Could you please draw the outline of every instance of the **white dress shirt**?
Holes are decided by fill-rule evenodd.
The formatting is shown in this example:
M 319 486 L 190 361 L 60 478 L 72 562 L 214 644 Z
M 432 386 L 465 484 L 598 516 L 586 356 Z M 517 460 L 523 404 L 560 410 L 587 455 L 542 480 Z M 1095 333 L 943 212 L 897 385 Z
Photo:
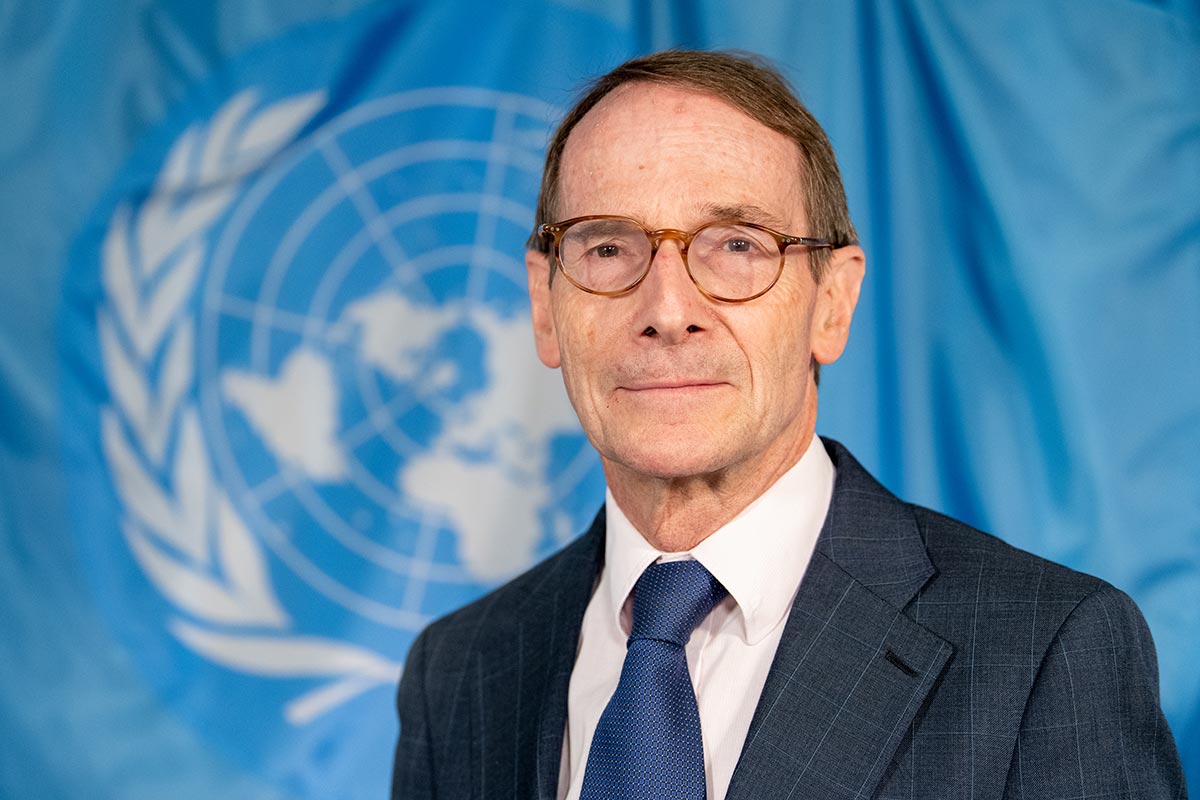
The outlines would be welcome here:
M 645 568 L 654 562 L 693 558 L 701 562 L 730 593 L 696 629 L 685 650 L 701 719 L 708 800 L 724 799 L 800 581 L 810 560 L 832 496 L 835 470 L 818 436 L 814 440 L 800 460 L 742 512 L 687 553 L 665 553 L 654 549 L 629 521 L 608 492 L 607 496 L 606 562 L 583 619 L 577 656 L 569 687 L 567 727 L 564 740 L 558 795 L 559 799 L 578 800 L 594 729 L 619 681 L 631 625 L 633 587 Z

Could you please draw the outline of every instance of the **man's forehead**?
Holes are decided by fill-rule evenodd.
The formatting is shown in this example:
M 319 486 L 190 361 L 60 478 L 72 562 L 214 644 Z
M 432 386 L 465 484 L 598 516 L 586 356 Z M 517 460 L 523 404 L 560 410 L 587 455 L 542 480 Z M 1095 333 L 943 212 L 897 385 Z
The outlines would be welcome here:
M 568 149 L 573 139 L 589 139 L 597 135 L 603 136 L 618 120 L 633 117 L 649 122 L 656 119 L 689 119 L 710 121 L 716 127 L 730 128 L 761 125 L 728 101 L 710 92 L 684 86 L 646 81 L 631 81 L 615 88 L 586 113 L 572 131 L 567 141 Z
M 618 185 L 627 188 L 678 188 L 690 219 L 700 222 L 715 219 L 740 219 L 778 228 L 785 227 L 790 210 L 776 207 L 781 194 L 797 201 L 801 154 L 795 141 L 754 119 L 730 103 L 712 93 L 679 86 L 639 81 L 618 86 L 582 118 L 566 140 L 561 162 L 560 189 L 572 213 L 613 213 L 611 209 L 591 209 L 590 198 L 582 195 Z M 697 188 L 702 183 L 712 190 L 727 187 L 731 193 L 708 191 L 689 194 L 688 187 Z M 745 190 L 748 184 L 761 187 L 766 197 Z

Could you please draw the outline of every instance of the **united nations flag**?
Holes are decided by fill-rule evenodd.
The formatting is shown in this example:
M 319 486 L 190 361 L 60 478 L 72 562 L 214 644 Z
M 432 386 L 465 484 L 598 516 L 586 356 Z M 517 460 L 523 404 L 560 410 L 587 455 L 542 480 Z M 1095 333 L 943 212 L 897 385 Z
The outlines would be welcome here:
M 0 797 L 141 800 L 376 798 L 386 795 L 397 729 L 393 692 L 415 633 L 431 619 L 479 596 L 582 531 L 603 499 L 602 473 L 553 373 L 534 356 L 523 263 L 549 130 L 583 83 L 631 56 L 672 46 L 748 49 L 775 60 L 832 136 L 869 266 L 847 355 L 822 375 L 818 432 L 842 439 L 890 489 L 1128 590 L 1145 613 L 1157 643 L 1163 706 L 1193 783 L 1200 772 L 1200 535 L 1200 225 L 1199 15 L 1187 3 L 1029 4 L 722 2 L 664 3 L 546 0 L 525 3 L 266 0 L 250 3 L 0 3 L 0 737 Z

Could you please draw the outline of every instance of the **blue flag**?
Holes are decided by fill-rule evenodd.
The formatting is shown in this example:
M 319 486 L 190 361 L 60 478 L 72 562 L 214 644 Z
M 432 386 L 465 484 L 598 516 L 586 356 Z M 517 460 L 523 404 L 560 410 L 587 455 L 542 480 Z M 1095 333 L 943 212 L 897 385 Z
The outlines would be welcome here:
M 373 798 L 386 794 L 397 731 L 392 699 L 408 647 L 420 627 L 519 572 L 579 533 L 603 499 L 603 476 L 560 385 L 533 353 L 523 261 L 548 133 L 583 82 L 634 55 L 671 46 L 743 48 L 780 65 L 833 138 L 869 263 L 847 356 L 823 373 L 818 431 L 843 440 L 898 494 L 962 518 L 1025 548 L 1112 581 L 1139 601 L 1158 643 L 1163 702 L 1193 783 L 1200 768 L 1200 278 L 1200 13 L 1193 6 L 1126 2 L 1095 9 L 988 2 L 957 10 L 944 4 L 715 3 L 621 6 L 583 0 L 521 4 L 476 3 L 263 3 L 235 11 L 167 1 L 147 9 L 115 2 L 65 7 L 22 6 L 0 22 L 0 176 L 0 632 L 6 648 L 0 663 L 0 797 Z

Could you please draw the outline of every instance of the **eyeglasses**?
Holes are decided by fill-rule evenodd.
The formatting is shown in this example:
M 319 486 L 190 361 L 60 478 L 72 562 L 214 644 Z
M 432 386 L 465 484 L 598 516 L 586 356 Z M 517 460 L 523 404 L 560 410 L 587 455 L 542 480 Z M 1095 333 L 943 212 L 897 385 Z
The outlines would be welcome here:
M 552 253 L 553 262 L 569 282 L 583 291 L 602 296 L 617 296 L 630 292 L 641 283 L 649 272 L 653 259 L 664 240 L 675 238 L 690 279 L 705 296 L 722 302 L 745 302 L 761 296 L 773 287 L 782 273 L 787 247 L 832 248 L 830 240 L 786 235 L 760 225 L 744 222 L 715 222 L 706 224 L 691 232 L 674 229 L 649 230 L 631 218 L 609 215 L 590 215 L 539 225 L 539 237 L 551 239 L 544 251 Z

